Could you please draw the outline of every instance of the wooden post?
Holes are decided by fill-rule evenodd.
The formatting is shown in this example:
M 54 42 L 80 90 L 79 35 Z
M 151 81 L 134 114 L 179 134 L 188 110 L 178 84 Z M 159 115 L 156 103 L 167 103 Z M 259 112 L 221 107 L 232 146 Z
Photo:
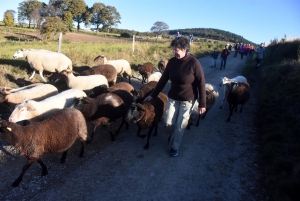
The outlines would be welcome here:
M 62 33 L 61 31 L 60 33 L 58 43 L 58 53 L 60 53 L 61 49 Z

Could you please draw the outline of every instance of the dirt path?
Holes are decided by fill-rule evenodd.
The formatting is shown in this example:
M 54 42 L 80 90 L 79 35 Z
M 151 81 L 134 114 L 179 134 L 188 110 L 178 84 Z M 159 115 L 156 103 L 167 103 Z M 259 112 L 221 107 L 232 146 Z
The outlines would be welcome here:
M 244 108 L 243 113 L 234 113 L 229 123 L 225 122 L 228 115 L 228 104 L 224 104 L 223 109 L 219 109 L 221 98 L 217 100 L 216 104 L 207 115 L 205 119 L 200 121 L 199 127 L 194 126 L 185 133 L 178 157 L 172 158 L 168 155 L 167 136 L 163 130 L 163 123 L 160 124 L 158 136 L 151 138 L 149 150 L 145 151 L 143 147 L 147 140 L 136 137 L 137 126 L 131 124 L 129 130 L 121 132 L 114 143 L 109 140 L 109 134 L 101 127 L 91 144 L 86 146 L 85 158 L 78 159 L 79 142 L 70 150 L 65 164 L 59 164 L 60 154 L 47 154 L 43 159 L 49 170 L 49 174 L 44 177 L 40 177 L 41 169 L 36 163 L 29 169 L 19 187 L 13 189 L 10 185 L 19 174 L 26 159 L 19 157 L 9 145 L 3 142 L 0 148 L 1 171 L 0 176 L 1 185 L 0 194 L 0 200 L 99 200 L 103 201 L 120 200 L 140 201 L 145 200 L 202 200 L 219 201 L 238 200 L 249 201 L 262 200 L 261 195 L 262 190 L 256 184 L 260 177 L 259 168 L 257 161 L 257 151 L 258 147 L 253 141 L 257 133 L 253 122 L 256 106 L 254 93 L 255 85 L 251 92 L 252 97 Z M 234 58 L 232 53 L 228 58 L 226 70 L 210 69 L 211 57 L 199 58 L 205 72 L 206 82 L 218 86 L 221 77 L 234 77 L 241 74 L 246 59 Z M 133 82 L 134 87 L 140 86 L 139 82 Z M 218 87 L 221 96 L 224 92 Z

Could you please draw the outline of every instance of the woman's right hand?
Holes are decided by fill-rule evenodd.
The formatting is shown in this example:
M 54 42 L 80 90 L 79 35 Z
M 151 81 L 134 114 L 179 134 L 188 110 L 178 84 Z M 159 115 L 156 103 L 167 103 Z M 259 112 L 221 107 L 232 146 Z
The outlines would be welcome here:
M 150 101 L 152 98 L 152 96 L 151 95 L 147 96 L 144 100 L 145 101 Z

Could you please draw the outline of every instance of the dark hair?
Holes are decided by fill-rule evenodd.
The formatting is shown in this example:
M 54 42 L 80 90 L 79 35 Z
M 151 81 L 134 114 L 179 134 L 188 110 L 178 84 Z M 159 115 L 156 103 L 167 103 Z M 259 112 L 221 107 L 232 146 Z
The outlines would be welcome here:
M 171 46 L 173 48 L 186 49 L 187 52 L 189 52 L 190 46 L 189 40 L 187 38 L 183 37 L 179 37 L 175 38 L 173 41 L 172 39 Z

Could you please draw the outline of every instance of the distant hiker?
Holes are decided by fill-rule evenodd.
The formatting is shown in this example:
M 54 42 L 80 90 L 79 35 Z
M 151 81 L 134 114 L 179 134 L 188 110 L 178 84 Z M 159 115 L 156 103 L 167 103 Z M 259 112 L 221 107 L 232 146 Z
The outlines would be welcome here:
M 193 34 L 191 34 L 190 37 L 190 43 L 192 43 L 194 39 Z
M 179 30 L 176 35 L 176 37 L 181 37 L 180 32 L 179 34 Z
M 242 60 L 244 55 L 245 55 L 246 51 L 246 46 L 242 43 L 241 42 L 240 52 L 239 50 L 241 57 Z
M 221 71 L 223 66 L 223 69 L 225 69 L 227 57 L 230 53 L 228 49 L 228 45 L 225 45 L 225 47 L 222 52 L 221 55 L 221 65 L 220 69 Z
M 214 50 L 211 55 L 212 59 L 212 61 L 211 68 L 215 68 L 216 67 L 216 63 L 218 56 L 219 52 L 217 52 L 217 48 L 214 48 Z
M 238 52 L 239 54 L 240 47 L 240 43 L 236 43 L 235 47 L 234 45 L 235 51 L 234 57 L 237 57 Z
M 257 54 L 256 61 L 256 67 L 259 68 L 261 60 L 265 57 L 266 57 L 266 52 L 264 46 L 264 45 L 262 42 L 258 48 L 257 47 L 256 54 Z

